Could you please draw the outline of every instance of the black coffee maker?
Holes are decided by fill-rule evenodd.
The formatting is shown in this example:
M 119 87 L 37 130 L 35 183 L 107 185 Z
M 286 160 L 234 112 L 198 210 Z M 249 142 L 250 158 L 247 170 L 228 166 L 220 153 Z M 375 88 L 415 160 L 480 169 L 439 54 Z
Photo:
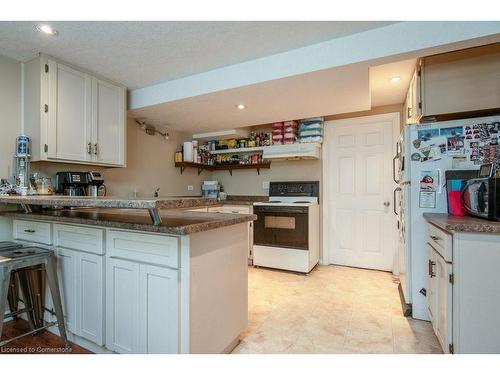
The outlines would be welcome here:
M 57 172 L 56 177 L 56 193 L 65 195 L 74 196 L 83 196 L 87 195 L 87 189 L 90 184 L 90 177 L 88 172 Z

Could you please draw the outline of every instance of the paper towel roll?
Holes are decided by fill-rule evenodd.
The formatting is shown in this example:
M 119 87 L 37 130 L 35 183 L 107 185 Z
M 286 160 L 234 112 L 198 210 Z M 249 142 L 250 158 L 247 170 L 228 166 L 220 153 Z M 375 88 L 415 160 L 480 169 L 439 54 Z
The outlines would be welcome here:
M 188 162 L 193 162 L 193 143 L 191 142 L 184 142 L 183 147 L 183 161 Z

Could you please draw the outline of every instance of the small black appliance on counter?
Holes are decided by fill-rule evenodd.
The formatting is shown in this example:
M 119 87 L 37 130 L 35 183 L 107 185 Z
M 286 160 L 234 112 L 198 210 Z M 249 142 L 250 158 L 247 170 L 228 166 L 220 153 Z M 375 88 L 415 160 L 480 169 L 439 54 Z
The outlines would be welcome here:
M 87 195 L 87 190 L 90 184 L 90 177 L 88 172 L 57 172 L 56 177 L 56 193 L 65 195 L 74 196 L 83 196 Z

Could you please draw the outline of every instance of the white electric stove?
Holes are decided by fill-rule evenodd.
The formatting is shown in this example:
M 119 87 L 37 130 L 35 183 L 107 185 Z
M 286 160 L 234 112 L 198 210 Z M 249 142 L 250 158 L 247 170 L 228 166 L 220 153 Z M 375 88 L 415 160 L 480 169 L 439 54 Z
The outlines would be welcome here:
M 254 213 L 258 218 L 254 225 L 253 265 L 267 267 L 306 273 L 310 272 L 319 261 L 319 245 L 320 241 L 319 224 L 319 181 L 299 182 L 270 182 L 269 202 L 254 202 Z

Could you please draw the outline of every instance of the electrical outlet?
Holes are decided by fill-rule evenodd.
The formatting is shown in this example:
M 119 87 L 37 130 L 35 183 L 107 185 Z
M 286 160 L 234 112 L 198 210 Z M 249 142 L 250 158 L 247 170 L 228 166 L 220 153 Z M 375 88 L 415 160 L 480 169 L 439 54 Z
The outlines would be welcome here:
M 263 181 L 262 184 L 262 189 L 267 190 L 265 189 L 269 189 L 270 185 L 270 182 L 268 181 Z
M 193 191 L 194 189 L 193 185 L 188 185 L 187 188 L 188 191 Z

